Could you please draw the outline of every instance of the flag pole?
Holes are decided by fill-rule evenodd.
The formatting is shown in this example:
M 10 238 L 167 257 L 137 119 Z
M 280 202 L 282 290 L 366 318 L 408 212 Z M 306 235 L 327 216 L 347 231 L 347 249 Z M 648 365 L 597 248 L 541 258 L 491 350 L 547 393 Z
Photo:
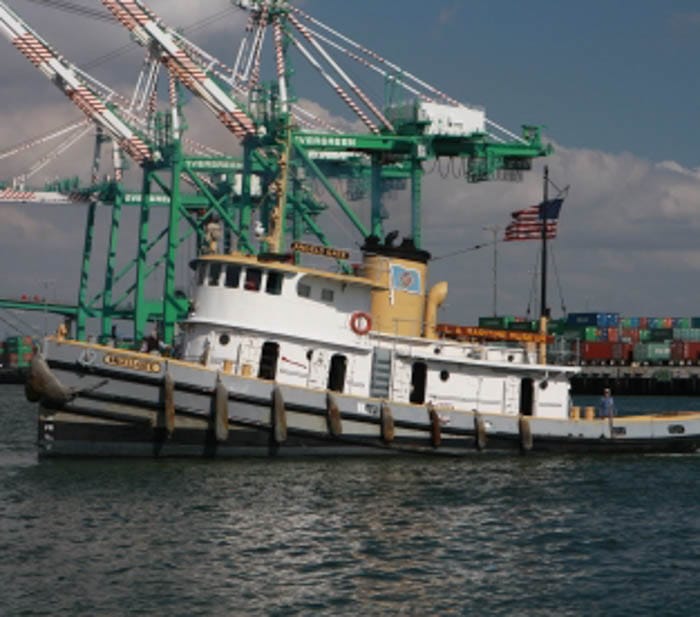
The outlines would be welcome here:
M 547 323 L 549 315 L 549 310 L 547 307 L 547 219 L 548 209 L 546 205 L 548 197 L 549 169 L 545 164 L 543 178 L 543 200 L 540 206 L 540 214 L 542 246 L 541 279 L 541 300 L 540 323 L 540 334 L 546 337 L 548 328 Z M 539 357 L 539 362 L 542 364 L 546 363 L 546 341 L 540 344 Z
M 546 203 L 548 199 L 548 190 L 549 174 L 548 167 L 546 164 L 544 168 L 543 187 L 543 200 L 540 209 L 542 248 L 541 277 L 541 306 L 540 317 L 548 317 L 549 311 L 547 307 L 547 212 L 548 214 Z

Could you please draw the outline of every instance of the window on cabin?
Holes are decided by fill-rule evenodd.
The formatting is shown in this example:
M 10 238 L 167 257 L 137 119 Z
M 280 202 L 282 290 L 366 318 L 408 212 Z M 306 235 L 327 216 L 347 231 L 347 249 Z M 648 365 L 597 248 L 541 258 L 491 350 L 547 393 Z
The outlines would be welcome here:
M 222 265 L 219 263 L 211 263 L 209 266 L 209 273 L 208 282 L 209 286 L 218 286 L 221 275 L 222 269 Z
M 258 378 L 271 380 L 275 380 L 279 353 L 279 344 L 267 341 L 263 345 L 260 360 L 258 375 Z
M 237 288 L 240 286 L 241 266 L 228 264 L 226 268 L 225 282 L 225 286 L 229 288 Z
M 327 289 L 325 288 L 321 290 L 321 297 L 322 301 L 329 302 L 333 302 L 334 298 L 334 291 L 331 289 Z
M 246 290 L 253 291 L 259 291 L 261 286 L 262 276 L 262 270 L 258 268 L 247 268 L 246 273 L 244 287 Z
M 267 276 L 266 287 L 265 291 L 269 294 L 274 295 L 281 295 L 282 291 L 283 274 L 281 272 L 269 271 Z
M 339 354 L 334 354 L 331 358 L 327 389 L 331 391 L 339 392 L 343 392 L 344 388 L 347 368 L 347 359 L 345 355 Z
M 307 284 L 299 282 L 297 286 L 297 292 L 298 296 L 302 297 L 309 298 L 311 294 L 311 287 Z
M 203 286 L 206 279 L 207 264 L 202 263 L 198 265 L 197 282 L 197 286 Z

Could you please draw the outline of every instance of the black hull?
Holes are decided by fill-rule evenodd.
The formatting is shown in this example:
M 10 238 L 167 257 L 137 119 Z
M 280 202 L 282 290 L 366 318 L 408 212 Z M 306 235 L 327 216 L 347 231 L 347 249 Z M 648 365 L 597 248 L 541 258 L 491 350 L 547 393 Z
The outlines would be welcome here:
M 534 437 L 531 448 L 524 448 L 518 435 L 489 435 L 478 447 L 475 434 L 445 436 L 441 445 L 431 446 L 429 436 L 422 438 L 396 438 L 390 444 L 373 437 L 320 435 L 307 433 L 290 433 L 284 443 L 276 443 L 270 430 L 232 426 L 226 440 L 219 441 L 213 428 L 180 428 L 169 436 L 165 429 L 145 423 L 119 423 L 86 417 L 78 419 L 71 413 L 71 419 L 63 419 L 61 412 L 44 410 L 38 422 L 38 440 L 40 457 L 76 457 L 207 458 L 406 455 L 440 457 L 465 457 L 479 455 L 517 453 L 526 455 L 549 454 L 621 454 L 692 453 L 698 450 L 700 439 L 684 438 L 633 440 Z

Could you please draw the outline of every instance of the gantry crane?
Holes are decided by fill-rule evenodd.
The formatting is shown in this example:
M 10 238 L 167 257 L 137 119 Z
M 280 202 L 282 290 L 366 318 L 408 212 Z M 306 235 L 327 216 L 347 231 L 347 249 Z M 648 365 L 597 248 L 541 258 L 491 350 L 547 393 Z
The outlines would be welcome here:
M 444 157 L 457 158 L 465 164 L 465 175 L 470 182 L 487 180 L 500 170 L 518 172 L 529 168 L 532 158 L 548 154 L 552 148 L 543 145 L 537 127 L 527 127 L 520 137 L 487 120 L 482 109 L 465 106 L 366 48 L 345 37 L 284 0 L 237 0 L 236 4 L 251 12 L 248 30 L 254 34 L 246 57 L 243 43 L 234 69 L 230 73 L 228 91 L 220 86 L 211 61 L 196 45 L 164 24 L 142 0 L 101 0 L 141 44 L 159 49 L 169 70 L 205 104 L 244 144 L 244 169 L 249 170 L 256 159 L 269 171 L 276 172 L 274 188 L 278 204 L 267 212 L 268 242 L 278 251 L 282 243 L 286 189 L 279 191 L 279 184 L 288 182 L 290 168 L 309 168 L 328 190 L 362 235 L 382 235 L 382 169 L 393 170 L 397 178 L 410 178 L 411 184 L 412 235 L 417 246 L 421 244 L 421 183 L 423 162 Z M 290 118 L 289 51 L 293 46 L 369 129 L 367 134 L 315 132 L 302 128 Z M 357 157 L 369 171 L 371 179 L 371 220 L 369 228 L 362 224 L 351 208 L 333 188 L 327 176 L 314 159 L 320 153 Z M 416 95 L 416 101 L 389 106 L 384 111 L 366 95 L 325 48 L 332 47 L 384 76 L 392 84 Z M 273 30 L 276 83 L 267 92 L 269 98 L 262 101 L 259 77 L 261 53 L 265 30 L 269 27 Z M 242 195 L 240 231 L 244 239 L 248 232 L 252 204 L 247 203 L 245 184 Z M 501 133 L 497 138 L 487 132 L 487 124 Z M 316 33 L 314 27 L 325 28 L 326 36 Z M 247 105 L 236 97 L 248 95 Z M 329 39 L 333 34 L 342 44 Z
M 101 0 L 113 15 L 148 52 L 131 104 L 119 107 L 112 92 L 60 56 L 0 1 L 0 27 L 7 37 L 109 137 L 143 170 L 142 191 L 132 195 L 112 183 L 100 195 L 105 199 L 117 194 L 115 214 L 129 195 L 141 208 L 133 317 L 135 337 L 141 337 L 148 319 L 163 320 L 165 341 L 172 340 L 175 323 L 185 307 L 175 295 L 174 263 L 181 240 L 177 235 L 183 216 L 201 235 L 201 221 L 193 220 L 192 209 L 204 207 L 218 215 L 243 252 L 285 251 L 288 220 L 293 240 L 311 232 L 326 246 L 329 238 L 315 218 L 326 208 L 309 189 L 308 174 L 317 179 L 363 237 L 383 235 L 385 188 L 410 182 L 411 232 L 416 246 L 421 245 L 421 183 L 427 161 L 454 160 L 468 182 L 520 176 L 534 158 L 549 154 L 552 148 L 543 144 L 537 127 L 525 127 L 521 137 L 489 121 L 482 109 L 464 105 L 283 0 L 239 0 L 233 3 L 249 12 L 249 23 L 233 70 L 169 27 L 140 0 Z M 243 159 L 220 156 L 185 156 L 182 146 L 182 126 L 173 78 L 190 90 L 241 143 Z M 290 78 L 293 50 L 312 67 L 367 128 L 365 134 L 336 129 L 298 105 Z M 336 51 L 380 75 L 391 90 L 400 89 L 414 99 L 376 104 L 359 88 L 328 50 Z M 166 234 L 168 244 L 161 260 L 165 265 L 163 301 L 159 306 L 146 300 L 144 287 L 149 268 L 146 262 L 148 251 Z M 105 291 L 92 299 L 102 299 L 103 335 L 118 303 L 111 300 L 119 216 L 113 216 Z M 170 113 L 166 117 L 152 113 L 158 66 L 165 65 L 170 75 Z M 79 303 L 84 327 L 88 304 L 85 300 L 94 214 L 89 209 Z M 156 203 L 169 206 L 168 226 L 155 241 L 149 241 L 148 212 Z M 261 60 L 267 28 L 273 31 L 275 78 L 268 83 L 261 80 Z M 349 202 L 369 193 L 371 206 L 369 226 L 360 219 Z M 252 227 L 255 212 L 265 231 L 259 246 Z M 212 186 L 203 175 L 210 173 L 227 179 Z M 331 180 L 346 179 L 346 199 Z M 182 191 L 181 178 L 193 184 L 196 193 Z M 82 191 L 92 196 L 91 209 L 97 190 Z M 145 123 L 139 115 L 147 111 L 149 119 Z M 162 193 L 152 193 L 154 184 Z

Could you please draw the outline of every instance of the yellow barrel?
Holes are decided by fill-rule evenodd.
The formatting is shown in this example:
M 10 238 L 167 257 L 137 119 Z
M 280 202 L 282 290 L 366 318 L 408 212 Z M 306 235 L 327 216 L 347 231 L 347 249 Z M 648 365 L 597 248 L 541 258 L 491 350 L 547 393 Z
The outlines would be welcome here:
M 586 406 L 585 409 L 585 416 L 586 420 L 593 420 L 595 417 L 595 407 L 593 406 Z
M 570 409 L 570 415 L 571 419 L 576 420 L 580 420 L 581 411 L 581 407 L 579 406 L 572 406 Z

